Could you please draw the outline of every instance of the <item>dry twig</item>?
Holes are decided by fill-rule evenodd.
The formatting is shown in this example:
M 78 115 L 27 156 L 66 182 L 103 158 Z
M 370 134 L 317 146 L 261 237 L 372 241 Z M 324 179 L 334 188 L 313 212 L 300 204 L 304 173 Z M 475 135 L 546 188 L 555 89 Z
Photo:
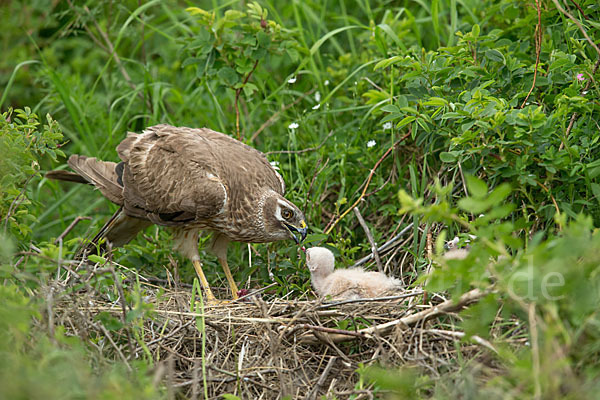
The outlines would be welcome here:
M 341 214 L 339 218 L 332 223 L 324 232 L 327 236 L 333 229 L 351 210 L 357 206 L 364 197 L 366 193 L 367 189 L 376 170 L 383 161 L 391 152 L 397 145 L 410 136 L 411 132 L 409 132 L 393 144 L 382 156 L 376 163 L 370 172 L 366 181 L 362 192 L 357 200 L 347 209 Z
M 383 273 L 383 266 L 377 249 L 377 245 L 367 225 L 357 206 L 353 210 L 356 216 L 359 223 L 363 229 L 371 246 L 371 252 L 375 259 L 377 266 L 379 272 Z
M 529 91 L 521 105 L 522 109 L 527 103 L 528 99 L 535 87 L 538 71 L 541 49 L 542 34 L 541 19 L 541 11 L 540 0 L 535 0 L 536 5 L 537 9 L 538 20 L 535 31 L 536 60 L 532 85 Z

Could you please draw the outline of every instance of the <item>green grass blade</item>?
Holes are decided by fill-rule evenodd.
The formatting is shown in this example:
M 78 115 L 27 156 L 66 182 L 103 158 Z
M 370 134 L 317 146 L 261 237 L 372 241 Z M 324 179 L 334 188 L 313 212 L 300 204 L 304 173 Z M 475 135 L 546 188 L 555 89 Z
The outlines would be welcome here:
M 12 73 L 4 90 L 0 99 L 0 109 L 2 109 L 2 106 L 7 97 L 15 78 L 18 71 L 21 67 L 32 64 L 41 63 L 37 60 L 28 60 L 20 63 L 16 65 Z

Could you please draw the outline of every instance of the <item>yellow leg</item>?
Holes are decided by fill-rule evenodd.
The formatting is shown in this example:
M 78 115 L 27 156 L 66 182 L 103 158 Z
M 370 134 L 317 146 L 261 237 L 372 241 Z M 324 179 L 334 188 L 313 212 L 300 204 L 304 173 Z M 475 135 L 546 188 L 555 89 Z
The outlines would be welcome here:
M 234 280 L 230 270 L 228 266 L 227 259 L 225 258 L 219 258 L 219 260 L 224 271 L 230 287 L 232 294 L 232 299 L 237 301 L 238 297 L 238 288 L 235 281 Z
M 218 303 L 210 288 L 207 280 L 202 269 L 202 266 L 199 260 L 192 260 L 195 269 L 199 278 L 204 291 L 206 296 L 207 303 L 212 304 Z

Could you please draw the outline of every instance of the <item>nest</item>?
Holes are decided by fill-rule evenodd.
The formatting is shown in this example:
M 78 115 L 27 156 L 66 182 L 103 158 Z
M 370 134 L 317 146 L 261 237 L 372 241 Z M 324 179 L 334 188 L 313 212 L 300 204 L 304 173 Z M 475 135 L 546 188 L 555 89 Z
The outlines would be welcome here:
M 67 268 L 69 278 L 52 282 L 43 293 L 48 300 L 48 315 L 43 319 L 52 325 L 63 325 L 69 334 L 78 336 L 97 349 L 102 356 L 121 361 L 131 369 L 131 360 L 144 358 L 154 364 L 155 384 L 164 383 L 168 391 L 190 398 L 216 398 L 225 393 L 235 394 L 241 398 L 268 399 L 285 397 L 314 399 L 323 396 L 342 398 L 354 395 L 358 398 L 372 398 L 372 386 L 357 384 L 359 377 L 357 370 L 360 366 L 376 364 L 386 367 L 421 365 L 435 375 L 452 367 L 459 351 L 461 357 L 484 357 L 495 350 L 488 341 L 475 337 L 460 347 L 454 344 L 465 335 L 452 329 L 457 312 L 486 294 L 474 289 L 454 302 L 421 290 L 408 291 L 392 297 L 324 303 L 317 300 L 286 301 L 265 295 L 253 297 L 251 302 L 235 302 L 206 307 L 192 296 L 192 289 L 159 287 L 132 276 L 123 280 L 123 272 L 97 266 L 92 270 L 76 272 Z M 137 280 L 141 283 L 137 288 L 138 299 L 126 303 L 123 286 L 128 284 L 128 278 L 131 286 L 127 287 L 130 299 Z M 106 279 L 114 279 L 113 285 L 106 285 Z

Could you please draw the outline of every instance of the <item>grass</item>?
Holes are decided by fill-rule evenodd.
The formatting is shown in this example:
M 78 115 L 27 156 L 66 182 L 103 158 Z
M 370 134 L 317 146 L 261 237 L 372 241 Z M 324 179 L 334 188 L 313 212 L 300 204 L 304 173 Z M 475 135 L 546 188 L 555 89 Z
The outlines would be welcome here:
M 260 21 L 250 15 L 216 26 L 233 15 L 227 10 L 250 11 L 246 4 L 235 2 L 126 1 L 79 4 L 60 2 L 50 7 L 14 1 L 0 9 L 0 21 L 5 27 L 0 45 L 5 56 L 0 62 L 0 107 L 29 108 L 42 117 L 48 113 L 58 122 L 66 140 L 62 151 L 117 161 L 115 147 L 129 131 L 137 132 L 157 123 L 210 128 L 236 136 L 236 87 L 222 71 L 226 66 L 245 77 L 244 63 L 259 61 L 239 99 L 240 137 L 276 161 L 288 187 L 287 198 L 304 208 L 311 231 L 307 243 L 324 244 L 334 249 L 339 263 L 348 265 L 370 252 L 370 243 L 351 212 L 340 218 L 356 202 L 378 244 L 382 244 L 411 221 L 415 226 L 390 261 L 388 270 L 411 285 L 420 284 L 429 265 L 428 252 L 444 229 L 449 238 L 466 230 L 493 244 L 474 257 L 480 267 L 462 266 L 435 272 L 432 285 L 456 293 L 455 280 L 471 285 L 507 280 L 527 264 L 522 257 L 533 253 L 547 263 L 540 253 L 566 231 L 576 237 L 574 225 L 588 227 L 579 214 L 588 214 L 594 227 L 600 219 L 598 149 L 598 56 L 574 22 L 550 2 L 540 2 L 542 41 L 536 48 L 535 35 L 538 18 L 536 2 L 442 0 L 426 1 L 345 0 L 277 2 L 260 1 L 270 25 L 269 44 L 254 43 Z M 79 222 L 66 238 L 64 254 L 73 253 L 78 238 L 90 237 L 116 209 L 91 189 L 35 178 L 27 185 L 27 216 L 18 222 L 32 232 L 15 240 L 18 251 L 30 251 L 30 243 L 51 253 L 52 243 L 78 216 L 92 216 L 92 220 Z M 309 274 L 293 243 L 280 242 L 267 245 L 230 245 L 229 258 L 235 279 L 251 287 L 264 287 L 274 279 L 280 284 L 272 290 L 279 296 L 299 297 L 310 291 Z M 170 252 L 170 232 L 153 227 L 114 255 L 115 262 L 164 280 L 176 264 L 182 281 L 191 285 L 196 274 L 183 258 Z M 599 7 L 593 0 L 582 0 L 569 12 L 596 42 Z M 209 282 L 218 287 L 227 285 L 213 256 L 206 253 L 200 248 Z M 531 322 L 520 303 L 512 304 L 507 287 L 502 287 L 503 315 Z M 553 326 L 563 331 L 562 321 L 574 316 L 558 303 L 544 303 L 536 307 L 538 318 L 551 318 L 553 305 L 564 311 Z M 503 266 L 489 275 L 485 255 L 496 257 L 502 248 L 513 257 L 513 267 Z M 189 5 L 215 13 L 211 32 L 219 32 L 213 44 L 204 33 L 209 19 L 185 11 Z M 65 167 L 65 159 L 38 158 L 42 171 Z M 498 201 L 490 193 L 504 182 L 512 187 L 510 194 Z M 476 197 L 478 183 L 468 189 L 469 176 L 476 176 L 486 183 L 485 193 Z M 541 333 L 548 344 L 557 340 L 549 327 Z M 535 394 L 535 384 L 526 384 L 521 395 Z M 383 160 L 384 153 L 402 137 L 407 137 Z M 598 353 L 593 349 L 590 356 L 578 358 L 584 366 Z M 423 203 L 408 203 L 401 190 Z M 543 380 L 537 383 L 549 391 L 558 390 Z M 588 324 L 575 324 L 592 337 Z M 470 208 L 458 201 L 471 197 Z M 558 252 L 557 259 L 566 261 L 568 254 Z M 26 267 L 33 271 L 41 264 L 32 262 Z M 5 271 L 18 271 L 14 261 Z M 506 368 L 518 367 L 503 358 Z M 367 187 L 368 174 L 378 165 Z M 581 261 L 590 255 L 581 249 Z M 536 83 L 529 95 L 537 67 Z

